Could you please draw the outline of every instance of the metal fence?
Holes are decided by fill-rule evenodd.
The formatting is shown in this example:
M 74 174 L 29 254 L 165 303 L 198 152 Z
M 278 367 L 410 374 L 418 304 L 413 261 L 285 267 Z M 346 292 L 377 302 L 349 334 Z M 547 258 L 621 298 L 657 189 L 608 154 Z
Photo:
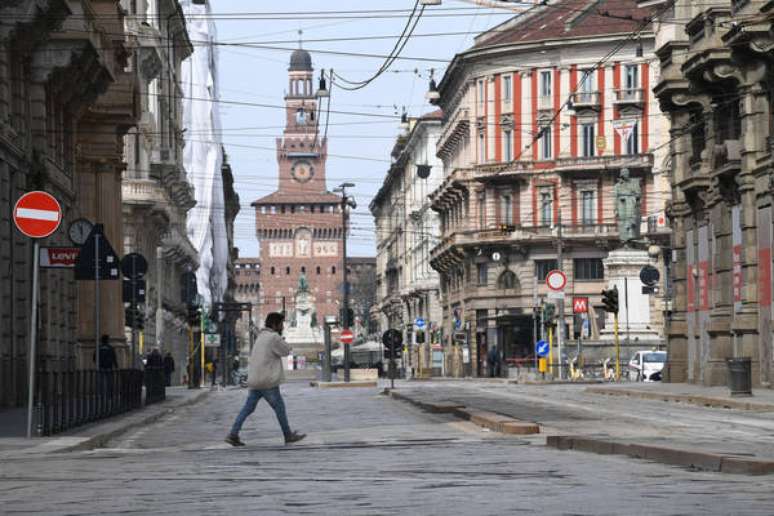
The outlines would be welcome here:
M 165 381 L 163 368 L 146 368 L 146 370 L 128 369 L 98 371 L 94 370 L 81 370 L 62 372 L 39 371 L 36 376 L 36 431 L 39 436 L 52 435 L 81 425 L 127 412 L 143 407 L 143 385 L 145 385 L 145 405 L 165 400 Z

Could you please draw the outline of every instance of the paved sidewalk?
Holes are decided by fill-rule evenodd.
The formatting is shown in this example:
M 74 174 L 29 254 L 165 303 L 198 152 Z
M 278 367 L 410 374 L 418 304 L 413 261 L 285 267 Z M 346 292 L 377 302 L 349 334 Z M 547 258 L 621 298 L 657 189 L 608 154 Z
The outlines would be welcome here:
M 415 403 L 455 403 L 466 407 L 538 423 L 541 427 L 541 433 L 549 437 L 562 436 L 565 440 L 549 439 L 549 444 L 564 449 L 575 449 L 610 454 L 619 454 L 702 469 L 754 474 L 774 473 L 774 449 L 771 438 L 774 434 L 774 413 L 761 409 L 722 409 L 683 403 L 664 403 L 661 398 L 645 399 L 627 395 L 603 396 L 592 392 L 600 387 L 578 385 L 500 385 L 472 381 L 468 382 L 402 382 L 398 387 L 400 393 L 413 399 Z M 642 385 L 606 386 L 622 394 L 642 391 Z M 693 392 L 690 386 L 661 387 L 675 396 Z M 647 386 L 643 392 L 659 393 L 658 387 Z M 638 446 L 645 446 L 650 452 L 645 454 Z M 770 399 L 767 391 L 759 398 Z M 715 392 L 720 400 L 723 393 L 719 390 Z
M 640 398 L 685 403 L 708 407 L 745 410 L 774 411 L 774 389 L 754 389 L 752 397 L 731 397 L 728 387 L 704 387 L 690 384 L 657 382 L 651 383 L 639 383 L 606 384 L 587 388 L 588 393 L 622 396 L 628 396 Z
M 189 389 L 185 387 L 172 387 L 167 389 L 166 401 L 147 406 L 140 409 L 72 429 L 72 430 L 48 437 L 35 437 L 28 439 L 22 436 L 0 437 L 0 462 L 4 459 L 37 454 L 95 448 L 101 446 L 112 438 L 137 427 L 150 424 L 182 407 L 198 402 L 210 393 L 209 388 L 199 389 Z M 21 418 L 22 432 L 26 423 L 26 409 L 14 409 L 12 416 L 6 419 L 5 425 L 17 427 Z M 12 422 L 12 417 L 17 420 Z

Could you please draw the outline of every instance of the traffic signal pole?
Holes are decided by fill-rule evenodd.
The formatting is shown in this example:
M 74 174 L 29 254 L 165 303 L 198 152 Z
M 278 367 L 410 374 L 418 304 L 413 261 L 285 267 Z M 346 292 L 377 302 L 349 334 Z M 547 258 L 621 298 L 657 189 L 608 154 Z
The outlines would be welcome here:
M 564 374 L 562 353 L 563 349 L 564 329 L 564 308 L 565 300 L 563 296 L 559 301 L 558 305 L 557 324 L 557 336 L 556 334 L 559 374 L 559 378 L 563 380 Z M 561 216 L 561 205 L 560 203 L 557 218 L 558 229 L 557 248 L 557 264 L 558 270 L 563 272 L 563 240 Z
M 620 346 L 618 328 L 618 314 L 614 312 L 614 338 L 615 342 L 616 364 L 616 381 L 620 381 L 621 376 L 620 367 Z

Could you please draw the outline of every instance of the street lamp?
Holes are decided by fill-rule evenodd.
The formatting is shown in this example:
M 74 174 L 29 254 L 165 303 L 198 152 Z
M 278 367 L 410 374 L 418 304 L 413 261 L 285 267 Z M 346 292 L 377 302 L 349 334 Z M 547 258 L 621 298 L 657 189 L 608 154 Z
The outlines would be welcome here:
M 318 98 L 326 98 L 330 96 L 330 91 L 328 90 L 326 81 L 325 76 L 325 72 L 322 68 L 320 75 L 319 82 L 319 86 L 315 96 Z
M 425 96 L 430 103 L 434 103 L 440 99 L 440 94 L 438 90 L 436 82 L 433 76 L 435 70 L 431 69 L 429 88 Z
M 357 205 L 354 199 L 346 194 L 346 189 L 355 187 L 355 183 L 345 182 L 338 186 L 334 191 L 342 194 L 341 205 L 343 229 L 342 250 L 342 273 L 343 305 L 341 325 L 342 330 L 348 330 L 351 323 L 349 315 L 349 292 L 347 262 L 347 248 L 348 216 L 348 208 L 355 209 Z M 350 382 L 350 377 L 349 361 L 350 355 L 350 348 L 348 344 L 344 344 L 344 350 L 345 382 Z

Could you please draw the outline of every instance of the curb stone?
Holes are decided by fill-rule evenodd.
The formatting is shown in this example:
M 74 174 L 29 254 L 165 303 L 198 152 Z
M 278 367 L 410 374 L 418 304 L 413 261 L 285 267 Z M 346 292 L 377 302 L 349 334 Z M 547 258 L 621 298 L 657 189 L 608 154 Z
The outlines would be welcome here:
M 744 410 L 751 411 L 774 411 L 774 404 L 761 403 L 696 395 L 651 392 L 632 389 L 625 389 L 598 387 L 591 387 L 586 389 L 586 392 L 593 394 L 610 396 L 629 397 L 670 402 L 681 402 L 706 407 Z
M 94 449 L 102 447 L 111 440 L 119 436 L 136 428 L 149 425 L 154 423 L 177 410 L 197 403 L 210 394 L 210 390 L 205 390 L 175 406 L 158 410 L 158 412 L 149 415 L 139 420 L 131 422 L 118 428 L 89 437 L 77 444 L 52 450 L 53 453 L 61 453 Z
M 547 437 L 545 445 L 561 450 L 570 450 L 581 451 L 605 455 L 622 455 L 637 459 L 650 460 L 656 462 L 686 467 L 698 470 L 733 474 L 756 475 L 774 474 L 774 461 L 720 454 L 695 450 L 672 448 L 663 446 L 633 443 L 629 444 L 615 441 L 582 437 L 557 435 Z
M 377 387 L 377 381 L 365 381 L 343 382 L 331 382 L 314 381 L 310 382 L 310 387 L 316 387 L 321 389 L 342 388 L 349 388 L 372 387 Z
M 469 408 L 452 402 L 424 402 L 389 389 L 384 389 L 383 394 L 390 395 L 392 398 L 410 403 L 430 413 L 447 413 L 480 426 L 496 432 L 513 435 L 523 435 L 536 434 L 540 432 L 539 424 L 522 421 L 506 416 L 487 411 Z

